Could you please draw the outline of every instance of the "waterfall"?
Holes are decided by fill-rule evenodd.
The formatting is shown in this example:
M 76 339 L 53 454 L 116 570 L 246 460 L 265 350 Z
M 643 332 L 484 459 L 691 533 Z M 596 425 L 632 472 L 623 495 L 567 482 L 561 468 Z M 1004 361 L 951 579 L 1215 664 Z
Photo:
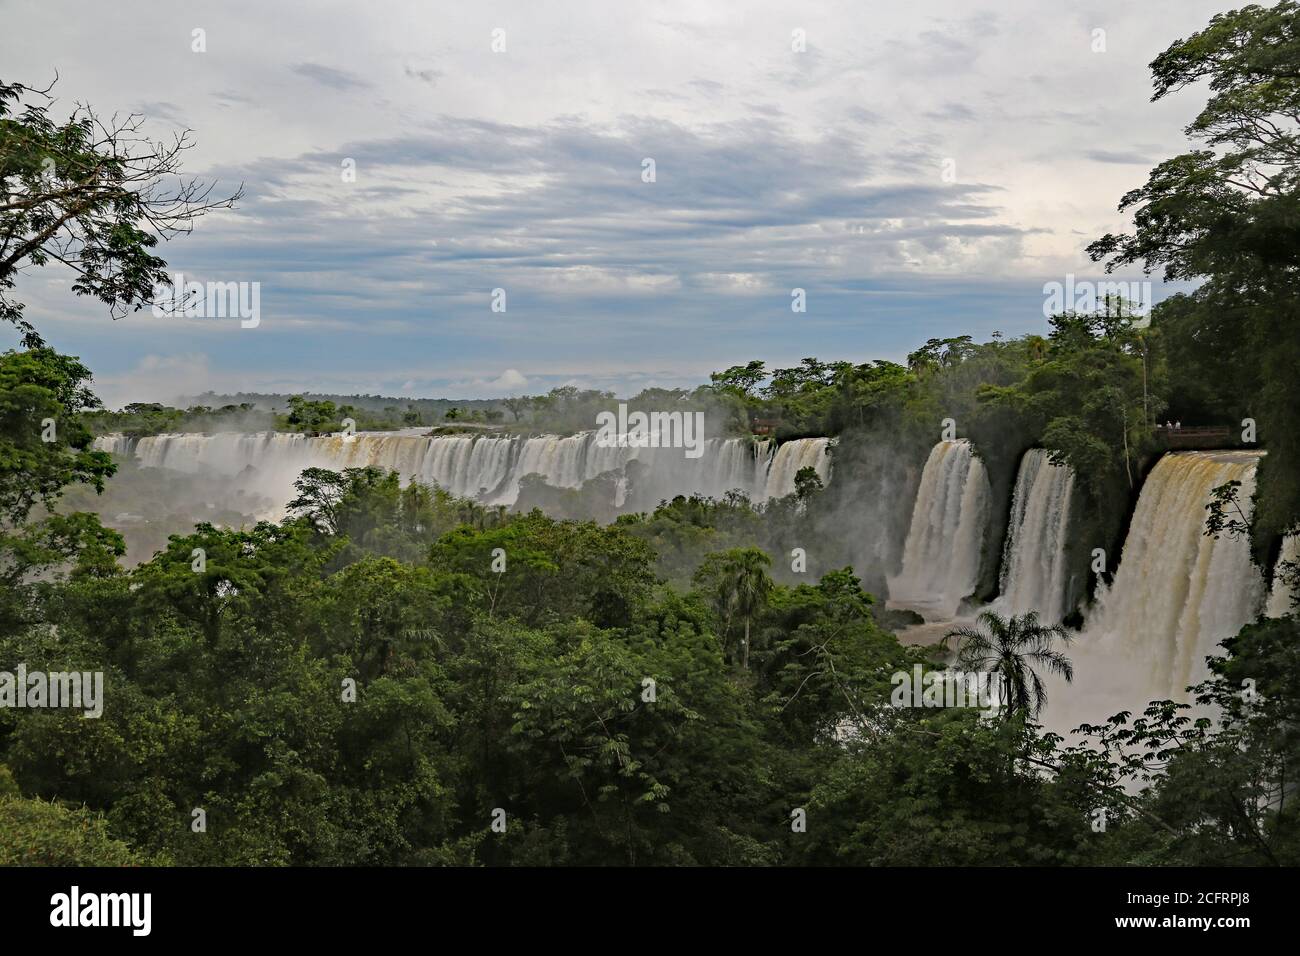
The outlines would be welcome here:
M 1020 615 L 1032 610 L 1047 624 L 1058 624 L 1067 612 L 1068 584 L 1067 536 L 1074 486 L 1074 473 L 1068 466 L 1051 463 L 1049 452 L 1043 449 L 1031 449 L 1023 456 L 1014 489 L 1000 580 L 1000 594 L 993 609 L 1004 615 Z
M 1300 565 L 1300 533 L 1293 533 L 1284 537 L 1280 553 L 1274 571 L 1274 576 L 1265 612 L 1268 617 L 1277 618 L 1289 615 L 1293 607 L 1292 598 L 1297 590 L 1296 581 L 1289 586 L 1281 580 L 1282 562 Z
M 813 467 L 824 485 L 829 476 L 829 438 L 812 438 L 785 442 L 778 449 L 767 472 L 763 498 L 782 497 L 795 492 L 795 478 L 799 471 L 807 467 Z
M 972 594 L 978 583 L 982 547 L 990 509 L 991 491 L 985 469 L 967 440 L 941 442 L 933 448 L 925 464 L 912 513 L 900 574 L 888 578 L 889 606 L 914 610 L 930 620 L 952 620 L 964 599 Z
M 789 440 L 775 450 L 770 441 L 741 438 L 706 440 L 699 458 L 686 458 L 682 449 L 605 446 L 596 440 L 597 432 L 530 437 L 483 435 L 428 436 L 417 430 L 312 437 L 291 433 L 166 434 L 135 439 L 116 434 L 96 438 L 94 449 L 136 458 L 142 466 L 229 477 L 275 502 L 287 502 L 293 495 L 293 483 L 306 467 L 333 469 L 370 466 L 397 471 L 403 477 L 437 485 L 458 496 L 474 498 L 486 504 L 511 505 L 517 500 L 522 477 L 540 473 L 552 487 L 575 488 L 606 472 L 622 472 L 615 505 L 623 505 L 625 495 L 639 507 L 652 507 L 660 500 L 681 494 L 717 497 L 738 489 L 757 503 L 794 491 L 794 477 L 802 467 L 814 467 L 824 483 L 830 476 L 829 438 Z M 625 470 L 633 460 L 640 466 L 631 478 Z
M 1206 677 L 1205 656 L 1223 653 L 1216 645 L 1253 619 L 1262 608 L 1265 589 L 1263 577 L 1250 560 L 1249 540 L 1222 535 L 1216 539 L 1203 534 L 1212 489 L 1229 481 L 1240 480 L 1239 503 L 1249 515 L 1259 452 L 1167 452 L 1150 473 L 1142 488 L 1112 585 L 1102 590 L 1078 647 L 1088 659 L 1091 686 L 1083 690 L 1123 691 L 1123 706 L 1140 708 L 1149 699 L 1184 698 L 1184 688 Z

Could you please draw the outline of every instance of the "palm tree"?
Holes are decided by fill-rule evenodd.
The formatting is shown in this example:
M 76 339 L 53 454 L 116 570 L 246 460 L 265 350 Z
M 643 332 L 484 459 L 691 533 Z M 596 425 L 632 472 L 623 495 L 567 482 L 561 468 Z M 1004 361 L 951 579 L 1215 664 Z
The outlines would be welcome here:
M 1030 358 L 1035 361 L 1041 361 L 1046 355 L 1049 348 L 1049 341 L 1040 335 L 1029 335 L 1025 337 L 1026 350 Z
M 740 618 L 744 626 L 744 637 L 741 653 L 741 666 L 748 669 L 751 625 L 755 617 L 765 604 L 774 584 L 767 571 L 771 564 L 771 558 L 759 548 L 750 547 L 741 549 L 733 549 L 709 556 L 696 574 L 697 583 L 708 583 L 711 587 L 715 607 L 722 622 L 724 635 L 729 628 L 733 616 Z
M 949 639 L 959 639 L 956 662 L 959 669 L 995 673 L 1000 677 L 1004 696 L 1003 705 L 1009 715 L 1022 713 L 1036 717 L 1047 702 L 1046 688 L 1035 667 L 1072 681 L 1073 668 L 1069 659 L 1051 646 L 1057 639 L 1068 646 L 1071 638 L 1063 627 L 1042 625 L 1036 612 L 1005 618 L 992 611 L 985 611 L 976 619 L 976 626 L 955 628 L 942 638 L 941 645 L 947 650 Z
M 751 624 L 754 617 L 765 604 L 774 584 L 767 571 L 771 564 L 771 558 L 761 550 L 752 547 L 736 550 L 724 566 L 733 595 L 734 608 L 744 623 L 744 639 L 742 647 L 742 667 L 748 670 Z
M 745 548 L 738 552 L 735 558 L 727 563 L 727 569 L 731 574 L 732 585 L 736 595 L 736 612 L 745 623 L 745 643 L 741 650 L 740 664 L 745 670 L 749 670 L 749 628 L 759 610 L 767 603 L 767 596 L 772 593 L 772 580 L 766 569 L 772 567 L 772 559 L 756 548 Z

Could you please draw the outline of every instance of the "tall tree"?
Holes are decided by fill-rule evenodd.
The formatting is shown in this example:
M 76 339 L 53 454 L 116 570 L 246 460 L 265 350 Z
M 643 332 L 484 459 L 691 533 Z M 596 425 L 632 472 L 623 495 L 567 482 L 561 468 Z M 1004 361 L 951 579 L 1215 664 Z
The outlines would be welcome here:
M 748 670 L 751 630 L 754 619 L 765 605 L 774 585 L 768 571 L 772 559 L 763 551 L 754 547 L 733 549 L 710 555 L 697 573 L 696 582 L 705 586 L 712 598 L 724 631 L 729 630 L 732 621 L 738 617 L 743 625 L 743 641 L 741 647 L 741 666 Z
M 767 375 L 763 361 L 754 360 L 743 366 L 734 366 L 724 371 L 711 374 L 712 387 L 718 392 L 731 392 L 743 398 L 751 398 L 759 384 Z
M 74 271 L 73 292 L 98 298 L 116 319 L 150 301 L 155 286 L 169 284 L 165 261 L 152 252 L 159 242 L 189 232 L 196 220 L 212 209 L 231 207 L 242 195 L 242 187 L 229 197 L 213 198 L 214 184 L 181 175 L 183 154 L 194 145 L 188 129 L 167 141 L 152 140 L 143 134 L 144 117 L 136 114 L 104 121 L 90 106 L 78 105 L 64 121 L 52 115 L 51 87 L 41 89 L 0 81 L 0 319 L 15 324 L 28 348 L 41 344 L 38 332 L 23 317 L 23 305 L 8 296 L 19 270 L 60 262 Z
M 1157 328 L 1167 316 L 1175 339 L 1191 344 L 1192 377 L 1208 373 L 1220 377 L 1219 390 L 1247 396 L 1247 416 L 1257 420 L 1259 436 L 1270 452 L 1259 468 L 1256 516 L 1262 531 L 1254 545 L 1265 554 L 1272 538 L 1300 520 L 1300 437 L 1293 425 L 1300 417 L 1300 388 L 1295 387 L 1295 368 L 1300 365 L 1300 329 L 1292 319 L 1300 305 L 1300 191 L 1300 2 L 1285 0 L 1271 7 L 1252 5 L 1215 16 L 1204 30 L 1170 46 L 1151 63 L 1155 101 L 1204 81 L 1211 96 L 1185 131 L 1196 147 L 1154 167 L 1145 185 L 1124 195 L 1119 209 L 1134 211 L 1134 233 L 1101 237 L 1088 248 L 1094 260 L 1106 260 L 1108 270 L 1138 263 L 1148 272 L 1162 267 L 1164 279 L 1200 282 L 1194 293 L 1173 297 L 1155 311 Z
M 533 398 L 526 396 L 521 396 L 517 397 L 506 397 L 502 402 L 511 413 L 516 423 L 520 421 L 523 414 L 533 405 Z
M 79 414 L 100 404 L 89 388 L 90 372 L 74 358 L 60 355 L 49 349 L 42 348 L 20 353 L 10 352 L 0 355 L 0 523 L 23 524 L 35 504 L 52 505 L 67 484 L 82 481 L 102 490 L 104 480 L 116 470 L 110 455 L 93 450 L 91 434 Z

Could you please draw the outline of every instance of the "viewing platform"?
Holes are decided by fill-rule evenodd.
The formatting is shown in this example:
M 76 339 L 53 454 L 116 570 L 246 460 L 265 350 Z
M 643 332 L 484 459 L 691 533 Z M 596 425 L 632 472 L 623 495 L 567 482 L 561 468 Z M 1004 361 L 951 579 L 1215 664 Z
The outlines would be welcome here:
M 1169 448 L 1209 449 L 1234 447 L 1239 444 L 1233 431 L 1229 426 L 1196 426 L 1168 427 L 1161 425 L 1154 429 L 1155 436 Z

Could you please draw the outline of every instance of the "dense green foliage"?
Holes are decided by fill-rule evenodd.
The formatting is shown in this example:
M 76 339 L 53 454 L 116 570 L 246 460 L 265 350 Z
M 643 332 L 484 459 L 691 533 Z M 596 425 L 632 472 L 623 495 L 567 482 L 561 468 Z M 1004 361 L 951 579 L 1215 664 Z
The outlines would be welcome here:
M 106 823 L 102 816 L 83 810 L 74 810 L 38 799 L 28 800 L 0 796 L 0 866 L 134 866 L 165 862 L 161 860 L 151 860 L 108 835 Z
M 96 435 L 118 433 L 131 437 L 183 432 L 253 431 L 272 428 L 275 424 L 274 416 L 268 413 L 258 413 L 252 404 L 228 405 L 217 408 L 194 406 L 184 410 L 157 403 L 131 403 L 117 411 L 98 409 L 85 413 L 82 417 L 85 424 Z
M 621 402 L 612 392 L 560 386 L 543 395 L 500 399 L 459 401 L 368 396 L 246 394 L 219 396 L 209 393 L 198 398 L 214 402 L 181 409 L 154 403 L 132 403 L 117 411 L 98 410 L 84 416 L 85 423 L 96 434 L 120 433 L 134 437 L 172 432 L 203 432 L 272 430 L 324 434 L 341 431 L 344 419 L 351 418 L 357 431 L 384 431 L 402 428 L 433 427 L 440 433 L 484 430 L 516 434 L 554 433 L 569 434 L 595 427 L 599 413 L 616 412 Z M 740 403 L 719 396 L 707 385 L 694 390 L 649 388 L 626 401 L 629 408 L 648 410 L 708 411 L 710 436 L 744 433 L 749 429 Z
M 89 522 L 45 555 L 54 575 L 10 577 L 10 613 L 0 624 L 0 659 L 50 671 L 103 671 L 107 688 L 103 717 L 88 720 L 75 711 L 0 709 L 7 861 L 200 864 L 621 864 L 1241 862 L 1294 862 L 1295 822 L 1280 800 L 1296 741 L 1287 731 L 1300 679 L 1294 617 L 1245 631 L 1207 690 L 1222 702 L 1224 727 L 1188 722 L 1171 703 L 1130 724 L 1126 714 L 1095 730 L 1092 748 L 1066 748 L 1011 707 L 992 719 L 971 710 L 890 707 L 891 675 L 930 663 L 926 651 L 902 647 L 875 621 L 870 598 L 847 568 L 788 585 L 770 579 L 771 556 L 751 547 L 722 548 L 699 564 L 692 588 L 662 583 L 651 544 L 689 512 L 738 506 L 679 499 L 654 518 L 606 525 L 486 509 L 373 469 L 304 472 L 290 518 L 237 531 L 201 524 L 128 573 L 121 570 L 88 515 L 56 515 L 62 522 Z M 1249 827 L 1231 819 L 1209 840 L 1202 821 L 1247 808 Z M 1259 699 L 1237 707 L 1234 694 L 1247 675 L 1258 681 Z M 1145 775 L 1151 786 L 1135 797 L 1123 785 Z M 1111 814 L 1104 833 L 1090 825 L 1099 807 Z M 805 483 L 806 506 L 819 494 Z
M 278 402 L 268 406 L 251 402 L 229 403 L 218 406 L 196 405 L 181 409 L 157 403 L 132 403 L 117 411 L 97 410 L 83 415 L 84 423 L 97 435 L 118 433 L 133 437 L 183 432 L 210 433 L 225 432 L 278 431 L 300 432 L 318 435 L 342 431 L 344 419 L 351 418 L 357 431 L 382 431 L 425 424 L 422 416 L 409 408 L 403 412 L 393 405 L 379 412 L 366 411 L 349 404 L 295 395 L 280 398 Z

